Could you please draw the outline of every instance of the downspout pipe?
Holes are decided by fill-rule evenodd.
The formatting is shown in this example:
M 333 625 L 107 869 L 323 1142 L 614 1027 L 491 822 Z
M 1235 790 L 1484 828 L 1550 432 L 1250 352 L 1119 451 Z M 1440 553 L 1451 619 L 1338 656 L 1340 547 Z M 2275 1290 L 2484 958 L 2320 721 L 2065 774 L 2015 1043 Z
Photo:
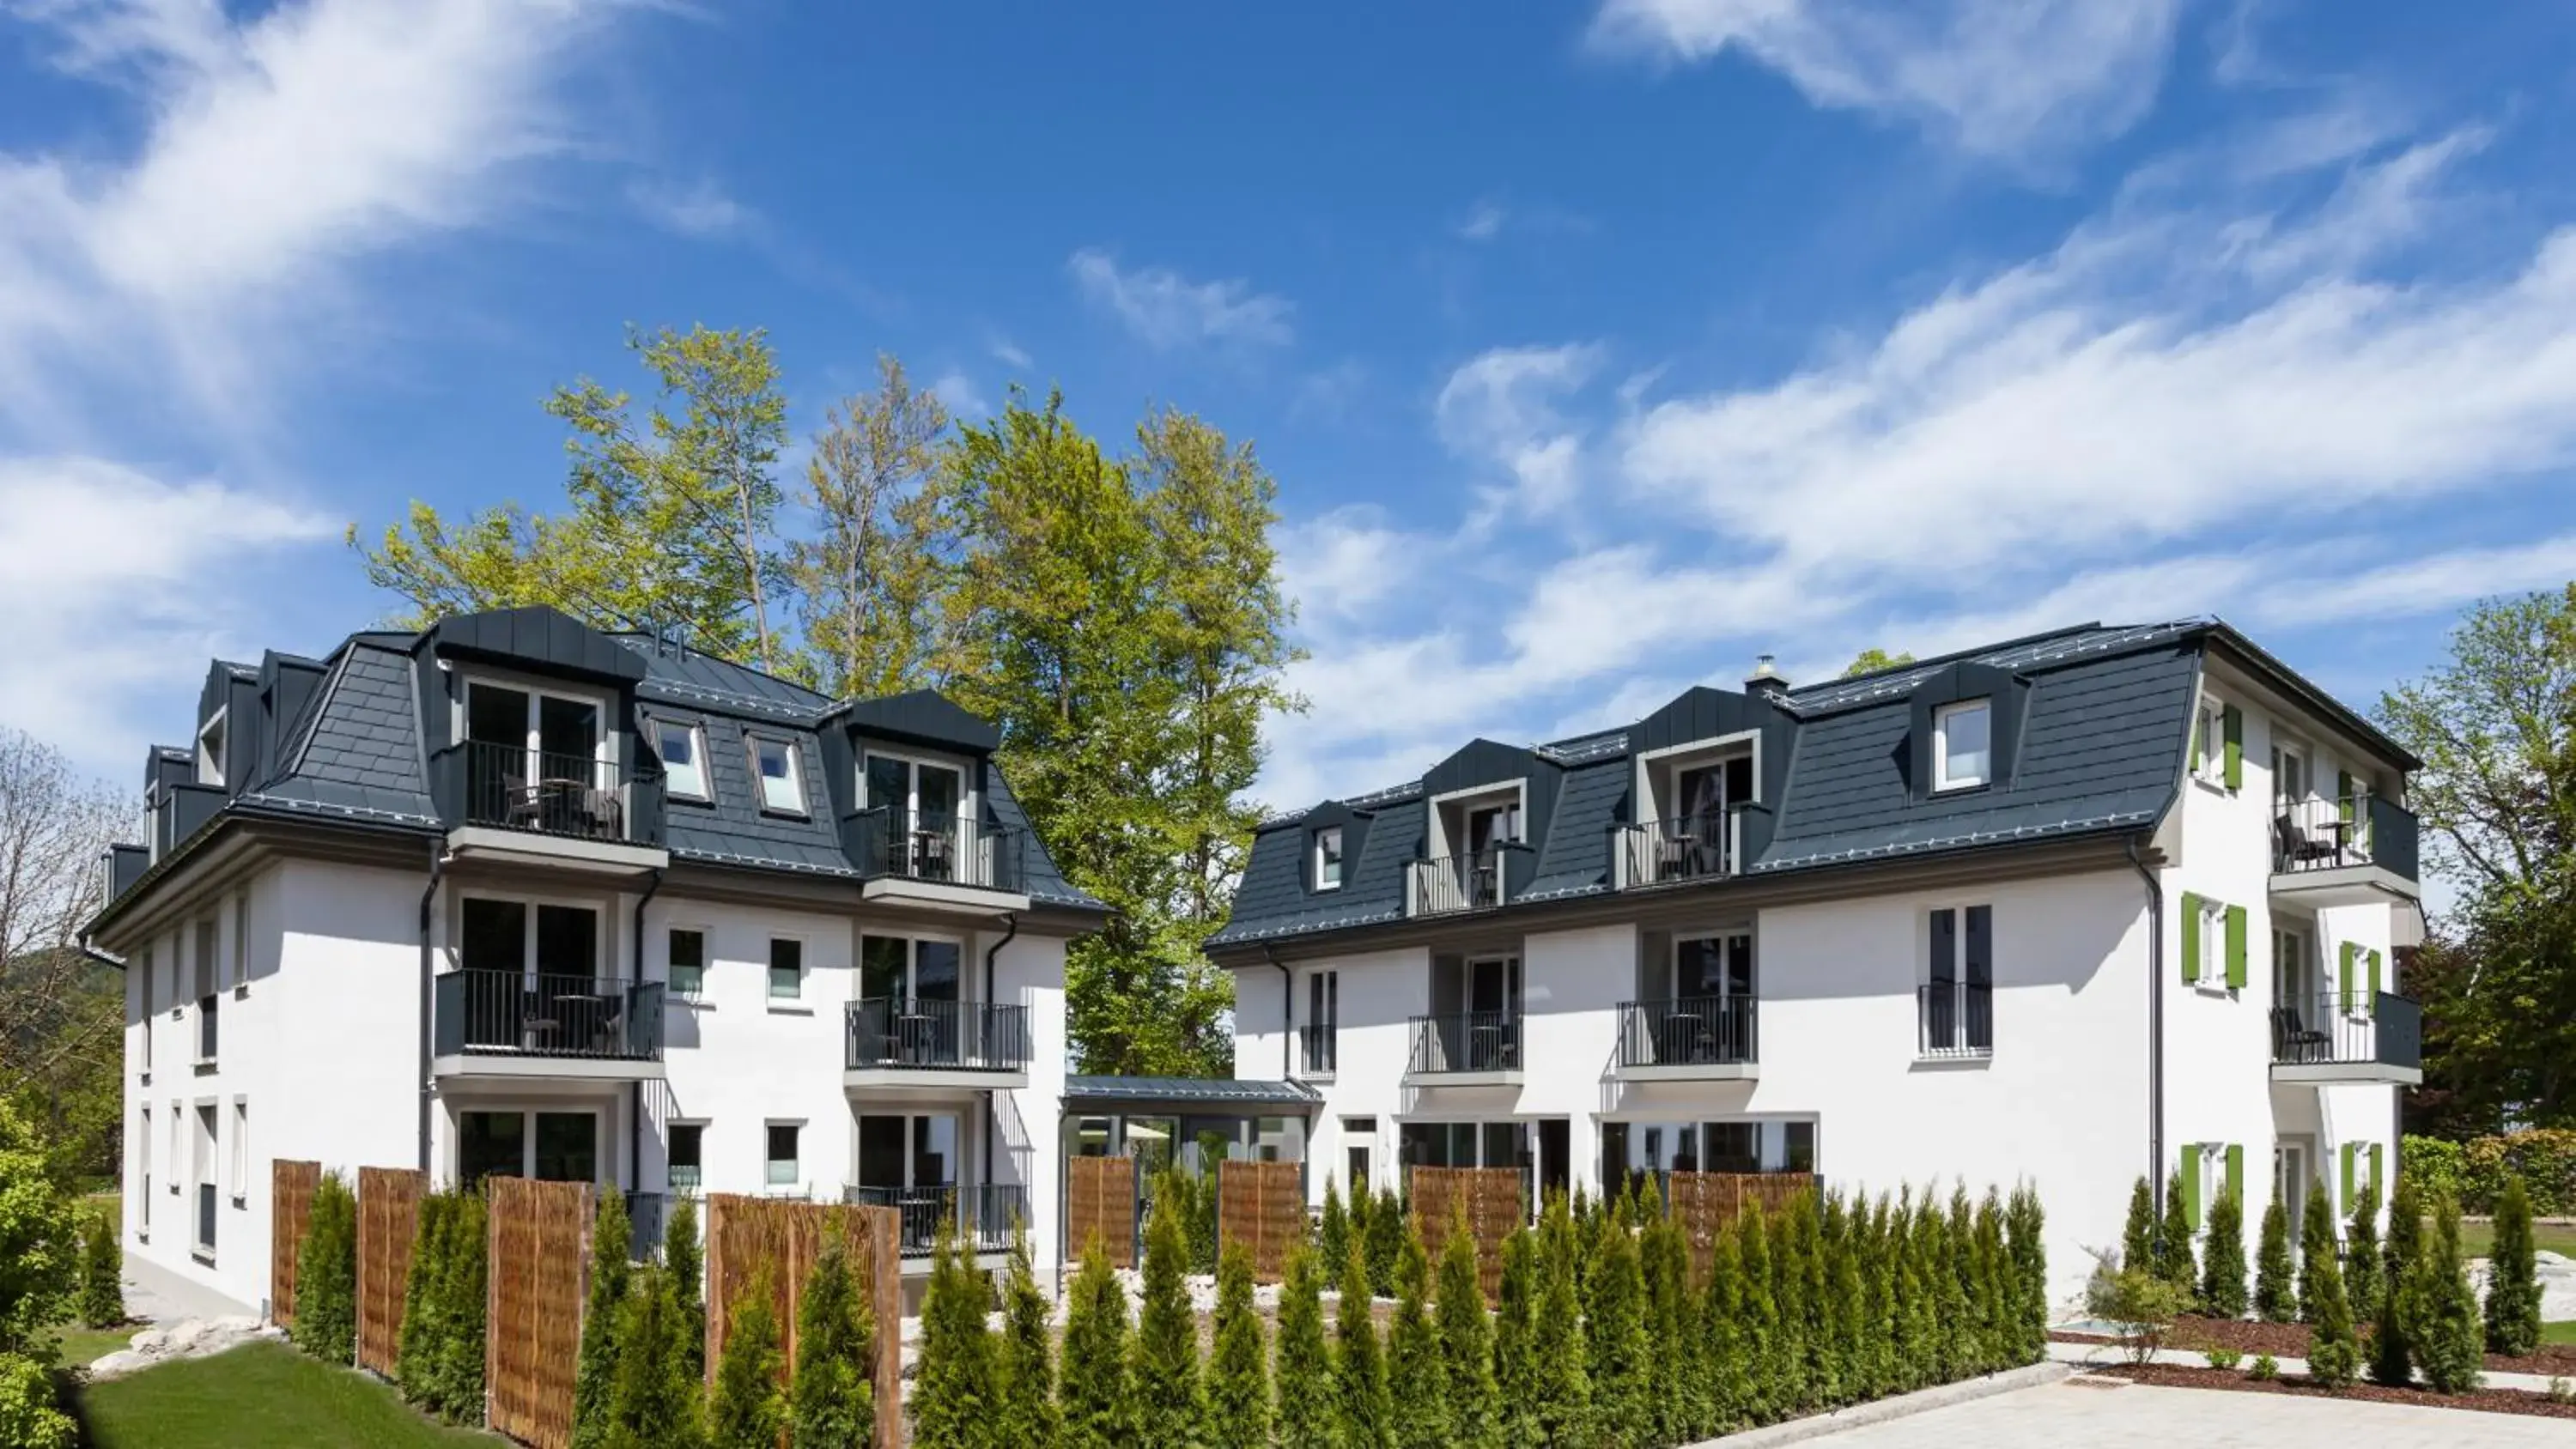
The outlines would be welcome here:
M 2148 1110 L 2149 1177 L 2158 1211 L 2162 1210 L 2166 1185 L 2163 1169 L 2165 1161 L 2164 1140 L 2164 897 L 2160 879 L 2141 857 L 2136 836 L 2125 845 L 2128 859 L 2145 884 L 2150 918 L 2149 945 Z
M 644 915 L 646 907 L 658 892 L 664 877 L 663 869 L 655 868 L 634 909 L 631 950 L 632 972 L 629 983 L 630 989 L 640 987 L 643 981 L 644 959 Z M 640 1190 L 641 1104 L 642 1082 L 629 1083 L 629 1118 L 628 1191 Z M 663 1012 L 669 1011 L 667 984 Z
M 1283 980 L 1283 999 L 1282 1082 L 1293 1079 L 1292 1052 L 1294 1033 L 1293 1015 L 1294 1001 L 1294 975 L 1291 969 L 1279 961 L 1273 947 L 1266 943 L 1261 948 L 1267 962 L 1281 973 Z
M 418 1055 L 418 1095 L 416 1121 L 417 1167 L 426 1176 L 432 1172 L 432 1103 L 433 1091 L 432 1054 L 435 1029 L 434 974 L 435 970 L 432 936 L 433 915 L 447 858 L 443 839 L 431 844 L 428 879 L 419 905 L 419 995 L 420 1025 Z
M 987 949 L 984 955 L 983 1003 L 988 1010 L 995 1001 L 998 953 L 1016 938 L 1019 923 L 1016 913 L 1004 913 L 1003 918 L 1006 929 L 1004 934 Z M 991 1092 L 985 1094 L 987 1123 L 983 1136 L 982 1153 L 983 1184 L 989 1188 L 993 1183 L 994 1146 L 999 1124 Z

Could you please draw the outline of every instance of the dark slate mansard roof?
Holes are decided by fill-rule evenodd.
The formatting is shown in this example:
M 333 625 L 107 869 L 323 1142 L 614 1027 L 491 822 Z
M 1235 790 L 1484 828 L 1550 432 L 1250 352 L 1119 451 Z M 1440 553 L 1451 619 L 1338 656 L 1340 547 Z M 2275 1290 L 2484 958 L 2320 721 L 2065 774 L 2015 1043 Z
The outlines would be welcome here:
M 1873 673 L 1769 694 L 1696 688 L 1637 724 L 1526 748 L 1527 772 L 1489 776 L 1497 783 L 1554 774 L 1551 818 L 1529 822 L 1537 861 L 1510 904 L 1568 900 L 1611 892 L 1614 828 L 1635 818 L 1629 798 L 1636 753 L 1754 726 L 1764 733 L 1762 801 L 1745 820 L 1748 877 L 2104 833 L 2144 833 L 2157 827 L 2178 791 L 2203 650 L 2216 640 L 2253 670 L 2409 767 L 2415 763 L 2402 749 L 2218 620 L 2191 619 L 2133 626 L 2089 624 Z M 1425 850 L 1427 799 L 1450 788 L 1426 778 L 1266 821 L 1258 835 L 1228 924 L 1208 942 L 1215 950 L 1403 920 L 1406 865 Z M 1934 797 L 1912 778 L 1929 745 L 1914 738 L 1935 703 L 1994 694 L 2002 774 L 1994 786 Z M 1362 822 L 1355 859 L 1346 834 L 1343 886 L 1315 892 L 1306 880 L 1309 824 Z
M 360 631 L 321 661 L 270 652 L 259 668 L 216 662 L 198 716 L 227 708 L 225 788 L 193 785 L 194 748 L 156 747 L 148 761 L 147 791 L 192 796 L 178 839 L 165 840 L 152 876 L 170 870 L 185 845 L 223 817 L 284 817 L 433 835 L 446 830 L 433 790 L 419 685 L 424 651 L 498 658 L 542 677 L 551 665 L 592 683 L 613 682 L 633 692 L 638 765 L 660 769 L 642 730 L 649 719 L 681 720 L 703 727 L 713 802 L 665 802 L 664 842 L 675 861 L 844 878 L 861 876 L 838 832 L 826 739 L 855 727 L 868 739 L 940 739 L 950 751 L 987 756 L 1000 741 L 994 728 L 928 691 L 881 700 L 838 700 L 730 661 L 666 645 L 644 633 L 596 631 L 549 608 L 528 608 L 450 617 L 422 632 Z M 1025 888 L 1033 904 L 1099 912 L 1103 904 L 1063 880 L 996 766 L 984 775 L 984 805 L 993 823 L 1026 833 Z M 810 809 L 802 820 L 759 810 L 744 732 L 784 737 L 798 749 Z M 117 899 L 130 896 L 146 872 L 119 865 Z M 120 863 L 144 848 L 118 847 Z

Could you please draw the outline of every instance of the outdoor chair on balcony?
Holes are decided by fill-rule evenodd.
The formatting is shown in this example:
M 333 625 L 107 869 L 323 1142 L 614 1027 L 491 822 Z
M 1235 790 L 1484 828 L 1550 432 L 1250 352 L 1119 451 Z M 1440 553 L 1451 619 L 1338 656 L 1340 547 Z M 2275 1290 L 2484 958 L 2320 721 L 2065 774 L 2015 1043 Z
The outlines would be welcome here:
M 916 869 L 923 879 L 948 880 L 952 874 L 950 837 L 945 831 L 926 829 L 914 832 Z
M 2331 1039 L 2327 1032 L 2307 1026 L 2297 1008 L 2292 1006 L 2277 1006 L 2271 1012 L 2275 1060 L 2292 1064 L 2323 1061 L 2330 1057 Z
M 2330 837 L 2320 838 L 2301 826 L 2293 816 L 2285 814 L 2276 818 L 2276 843 L 2284 868 L 2293 869 L 2318 862 L 2339 860 L 2343 852 L 2342 837 L 2344 826 L 2337 821 Z

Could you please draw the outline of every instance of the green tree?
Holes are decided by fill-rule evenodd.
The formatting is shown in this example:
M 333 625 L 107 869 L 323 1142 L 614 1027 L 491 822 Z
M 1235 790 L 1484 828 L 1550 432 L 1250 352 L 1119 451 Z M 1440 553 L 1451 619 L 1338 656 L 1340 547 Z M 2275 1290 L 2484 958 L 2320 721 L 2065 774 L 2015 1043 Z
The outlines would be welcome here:
M 1751 1422 L 1753 1396 L 1744 1333 L 1743 1279 L 1735 1234 L 1720 1226 L 1712 1235 L 1710 1270 L 1702 1287 L 1703 1299 L 1699 1323 L 1702 1336 L 1701 1362 L 1709 1384 L 1710 1416 L 1707 1434 L 1733 1433 Z
M 78 1316 L 83 1326 L 96 1329 L 113 1327 L 127 1321 L 122 1286 L 122 1258 L 118 1226 L 110 1211 L 100 1210 L 87 1214 L 82 1237 Z
M 2420 1281 L 2415 1268 L 2422 1256 L 2422 1207 L 2412 1179 L 2401 1172 L 2393 1194 L 2371 1342 L 2369 1372 L 2373 1380 L 2384 1385 L 2402 1387 L 2411 1383 L 2417 1345 L 2412 1341 L 2421 1316 L 2416 1291 Z M 2347 1247 L 2356 1262 L 2367 1249 L 2357 1237 Z
M 1350 1214 L 1346 1211 L 1336 1178 L 1328 1176 L 1325 1198 L 1319 1222 L 1316 1244 L 1325 1261 L 1338 1264 L 1346 1256 L 1352 1229 Z M 1365 1193 L 1364 1185 L 1357 1191 Z
M 1537 1236 L 1526 1224 L 1517 1225 L 1503 1242 L 1496 1308 L 1491 1323 L 1493 1392 L 1496 1405 L 1498 1442 L 1515 1446 L 1540 1442 L 1543 1437 L 1536 1414 L 1540 1374 L 1535 1355 L 1536 1318 L 1541 1281 Z M 1444 1289 L 1444 1317 L 1449 1307 Z
M 1053 1305 L 1035 1278 L 1024 1224 L 1015 1222 L 1010 1262 L 1003 1297 L 1005 1324 L 998 1351 L 1001 1409 L 993 1424 L 992 1443 L 1012 1449 L 1052 1449 L 1058 1436 L 1053 1358 Z
M 1592 1418 L 1587 1346 L 1580 1294 L 1580 1235 L 1565 1196 L 1558 1194 L 1548 1198 L 1537 1237 L 1538 1292 L 1531 1338 L 1534 1390 L 1528 1412 L 1538 1428 L 1534 1443 L 1556 1447 L 1584 1445 Z
M 1483 1290 L 1475 1241 L 1461 1208 L 1454 1216 L 1438 1264 L 1437 1329 L 1452 1442 L 1461 1449 L 1499 1449 L 1506 1443 L 1496 1377 L 1495 1323 L 1489 1316 Z M 1522 1310 L 1525 1314 L 1533 1266 L 1526 1243 L 1521 1250 Z M 1514 1329 L 1525 1351 L 1527 1338 L 1525 1322 Z
M 2121 1267 L 2153 1271 L 2157 1258 L 2157 1220 L 2152 1189 L 2146 1175 L 2136 1178 L 2123 1232 Z
M 0 1099 L 12 1103 L 63 1186 L 115 1183 L 125 1132 L 125 974 L 80 950 L 80 933 L 97 907 L 97 866 L 106 845 L 132 828 L 126 793 L 78 771 L 60 750 L 14 729 L 0 727 Z
M 2182 1183 L 2178 1178 L 2168 1186 L 2165 1196 L 2165 1210 L 2160 1220 L 2154 1247 L 2155 1269 L 2159 1277 L 2182 1291 L 2188 1299 L 2198 1292 L 2198 1274 L 2193 1241 L 2193 1232 L 2186 1210 Z
M 620 1349 L 602 1443 L 609 1449 L 696 1449 L 703 1441 L 701 1383 L 687 1372 L 683 1356 L 684 1320 L 676 1289 L 666 1268 L 654 1263 L 632 1273 L 624 1301 L 614 1309 L 620 1321 L 616 1338 Z
M 295 1315 L 290 1334 L 298 1347 L 324 1362 L 345 1365 L 354 1363 L 356 1318 L 356 1201 L 345 1180 L 335 1172 L 322 1175 L 313 1194 L 306 1229 L 298 1249 Z
M 872 1332 L 864 1309 L 868 1292 L 853 1269 L 848 1245 L 838 1236 L 827 1234 L 798 1302 L 795 1357 L 789 1404 L 789 1441 L 792 1449 L 867 1449 L 875 1440 Z
M 1279 1395 L 1277 1449 L 1341 1449 L 1337 1395 L 1331 1390 L 1335 1367 L 1325 1333 L 1320 1301 L 1320 1274 L 1316 1251 L 1300 1244 L 1290 1253 L 1279 1301 L 1275 1380 L 1287 1390 Z
M 1397 1449 L 1446 1449 L 1453 1439 L 1446 1397 L 1446 1368 L 1439 1331 L 1431 1312 L 1431 1266 L 1420 1232 L 1406 1232 L 1397 1264 L 1397 1304 L 1388 1330 L 1387 1375 L 1390 1388 L 1390 1437 Z
M 990 1299 L 989 1284 L 958 1240 L 952 1219 L 942 1218 L 934 1240 L 932 1262 L 922 1305 L 920 1357 L 908 1408 L 912 1417 L 912 1442 L 924 1449 L 973 1449 L 984 1442 L 983 1429 L 998 1406 L 992 1348 L 986 1322 Z
M 2211 1316 L 2233 1319 L 2243 1317 L 2247 1307 L 2246 1269 L 2242 1207 L 2235 1188 L 2223 1185 L 2208 1211 L 2206 1244 L 2198 1293 L 2201 1310 Z
M 2302 1295 L 2311 1329 L 2308 1363 L 2310 1376 L 2325 1387 L 2337 1388 L 2351 1383 L 2359 1371 L 2361 1356 L 2351 1304 L 2347 1298 L 2329 1227 L 2327 1231 L 2328 1246 L 2303 1264 Z M 2311 1221 L 2332 1222 L 2322 1182 L 2313 1186 L 2308 1214 Z
M 1146 1231 L 1142 1300 L 1133 1348 L 1130 1390 L 1136 1402 L 1135 1441 L 1147 1449 L 1183 1449 L 1206 1442 L 1206 1406 L 1196 1332 L 1196 1318 L 1188 1293 L 1190 1193 L 1186 1172 L 1176 1167 L 1168 1170 L 1156 1192 Z
M 1356 1250 L 1344 1259 L 1335 1318 L 1334 1391 L 1341 1441 L 1346 1449 L 1393 1449 L 1393 1410 L 1387 1366 L 1374 1321 L 1366 1264 Z
M 616 1390 L 620 1348 L 618 1338 L 626 1317 L 618 1310 L 627 1300 L 632 1256 L 632 1229 L 621 1193 L 604 1193 L 594 1223 L 588 1286 L 584 1306 L 574 1385 L 574 1417 L 571 1441 L 575 1449 L 596 1449 L 606 1443 L 612 1399 Z
M 704 1359 L 706 1331 L 703 1254 L 694 1194 L 679 1194 L 666 1217 L 662 1257 L 680 1314 L 680 1353 L 684 1371 L 693 1379 L 704 1381 L 706 1368 Z
M 779 1382 L 785 1363 L 773 1304 L 775 1288 L 765 1267 L 736 1295 L 727 1312 L 728 1329 L 709 1412 L 709 1449 L 775 1449 L 788 1425 L 786 1398 Z
M 1223 1449 L 1267 1449 L 1271 1442 L 1272 1408 L 1268 1368 L 1268 1348 L 1254 1303 L 1254 1267 L 1250 1248 L 1240 1240 L 1226 1244 L 1220 1256 L 1213 1324 L 1213 1348 L 1207 1382 L 1209 1443 Z
M 801 604 L 805 674 L 834 698 L 885 696 L 926 683 L 938 658 L 939 599 L 956 551 L 935 484 L 950 417 L 936 393 L 915 389 L 900 360 L 880 354 L 876 389 L 852 396 L 827 412 L 825 426 L 813 437 L 802 500 L 814 521 L 811 535 L 787 543 L 786 574 Z
M 2330 1263 L 2337 1264 L 2337 1286 L 2340 1291 L 2346 1286 L 2338 1261 L 2342 1249 L 2335 1230 L 2334 1217 L 2322 1177 L 2312 1181 L 2309 1197 L 2300 1219 L 2301 1246 L 2299 1268 L 2298 1319 L 2314 1325 L 2319 1311 L 2319 1268 Z M 2347 1307 L 2358 1320 L 2365 1305 L 2347 1292 Z
M 2035 1187 L 2024 1183 L 2014 1193 L 2008 1218 L 2011 1255 L 2017 1271 L 2019 1328 L 2016 1364 L 2033 1364 L 2045 1360 L 2050 1309 L 2046 1255 L 2044 1208 Z
M 2262 1222 L 2256 1272 L 2254 1312 L 2262 1322 L 2289 1323 L 2298 1315 L 2299 1299 L 2296 1283 L 2296 1268 L 2290 1244 L 2287 1207 L 2276 1194 L 2267 1206 Z
M 2410 1343 L 2427 1383 L 2438 1393 L 2455 1394 L 2474 1390 L 2482 1382 L 2484 1339 L 2478 1300 L 2468 1278 L 2460 1241 L 2460 1212 L 2456 1199 L 2449 1193 L 2436 1194 L 2432 1240 L 2410 1266 L 2417 1320 L 2410 1332 Z
M 1394 1186 L 1375 1195 L 1362 1245 L 1370 1292 L 1376 1297 L 1393 1298 L 1396 1287 L 1396 1267 L 1403 1241 L 1411 1230 L 1405 1206 Z
M 2372 1184 L 2356 1196 L 2341 1252 L 2347 1293 L 2357 1320 L 2367 1319 L 2375 1323 L 2383 1306 L 2383 1299 L 2393 1284 L 2378 1232 L 2379 1200 L 2376 1184 Z M 2331 1213 L 2325 1223 L 2327 1242 L 2332 1247 Z
M 1736 1220 L 1735 1231 L 1741 1280 L 1740 1296 L 1742 1352 L 1747 1363 L 1748 1413 L 1758 1422 L 1768 1422 L 1791 1413 L 1793 1398 L 1782 1374 L 1776 1344 L 1780 1331 L 1767 1217 L 1759 1201 L 1745 1204 Z
M 1883 649 L 1873 646 L 1862 650 L 1846 668 L 1842 676 L 1846 679 L 1913 664 L 1916 658 L 1909 652 L 1889 653 Z
M 2542 1296 L 2537 1278 L 2530 1197 L 2519 1173 L 2509 1174 L 2496 1207 L 2490 1256 L 2489 1288 L 2484 1310 L 2484 1334 L 2487 1351 L 2517 1358 L 2535 1353 L 2540 1340 Z
M 53 1170 L 53 1157 L 46 1143 L 13 1106 L 0 1100 L 0 1437 L 0 1442 L 52 1449 L 72 1443 L 74 1426 L 58 1406 L 51 1372 L 59 1350 L 52 1329 L 73 1307 L 80 1254 L 78 1219 Z
M 80 1438 L 79 1425 L 62 1409 L 53 1372 L 43 1358 L 27 1352 L 0 1353 L 0 1442 L 22 1449 L 70 1449 Z
M 1088 1245 L 1071 1288 L 1061 1348 L 1062 1370 L 1059 1383 L 1060 1445 L 1065 1449 L 1122 1449 L 1133 1442 L 1127 1373 L 1128 1313 L 1124 1291 L 1096 1237 Z
M 1636 1237 L 1622 1221 L 1601 1234 L 1589 1275 L 1583 1315 L 1595 1443 L 1604 1446 L 1643 1446 L 1649 1443 L 1657 1419 L 1651 1380 L 1642 1273 Z
M 413 503 L 407 523 L 388 528 L 375 548 L 362 548 L 370 581 L 410 601 L 412 612 L 401 621 L 414 627 L 447 613 L 545 603 L 605 628 L 683 628 L 697 648 L 782 668 L 771 598 L 783 569 L 774 529 L 782 495 L 773 470 L 786 440 L 785 403 L 772 351 L 763 332 L 700 329 L 629 334 L 628 346 L 654 378 L 659 396 L 646 419 L 634 419 L 630 397 L 586 378 L 556 391 L 546 408 L 570 429 L 566 511 L 552 517 L 507 504 L 451 524 L 427 504 Z

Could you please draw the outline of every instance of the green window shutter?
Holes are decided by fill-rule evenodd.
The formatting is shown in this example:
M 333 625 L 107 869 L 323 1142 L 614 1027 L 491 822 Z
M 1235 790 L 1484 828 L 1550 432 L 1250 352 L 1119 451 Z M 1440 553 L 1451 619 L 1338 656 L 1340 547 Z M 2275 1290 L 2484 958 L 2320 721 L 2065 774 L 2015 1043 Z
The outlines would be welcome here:
M 2231 704 L 2222 708 L 2222 722 L 2224 741 L 2224 783 L 2230 790 L 2241 789 L 2243 782 L 2243 718 L 2241 710 Z
M 2368 994 L 2361 999 L 2364 1014 L 2375 1015 L 2376 996 L 2382 989 L 2383 954 L 2375 947 L 2366 952 Z
M 2191 772 L 2196 775 L 2205 768 L 2206 763 L 2204 733 L 2201 712 L 2196 708 L 2191 719 L 2189 755 Z
M 2354 818 L 2353 777 L 2347 771 L 2337 771 L 2337 795 L 2339 818 L 2348 825 Z
M 2187 1222 L 2192 1229 L 2197 1230 L 2201 1222 L 2201 1206 L 2199 1202 L 2199 1184 L 2201 1147 L 2188 1144 L 2181 1148 L 2181 1165 L 2176 1187 L 2181 1194 Z
M 2374 1200 L 2378 1200 L 2382 1193 L 2382 1162 L 2383 1146 L 2376 1141 L 2368 1145 L 2368 1180 L 2369 1188 Z
M 2339 975 L 2339 1009 L 2348 1015 L 2353 1010 L 2356 954 L 2358 949 L 2354 943 L 2346 942 L 2341 944 Z
M 2243 1191 L 2243 1166 L 2244 1150 L 2242 1145 L 2231 1144 L 2226 1148 L 2225 1165 L 2226 1190 L 2241 1206 L 2244 1202 Z
M 2242 989 L 2247 983 L 2247 938 L 2248 920 L 2246 908 L 2239 906 L 2228 906 L 2226 910 L 2226 984 L 2232 989 Z
M 2202 897 L 2186 892 L 2182 897 L 2182 927 L 2181 976 L 2185 983 L 2198 982 L 2201 973 L 2200 949 Z
M 2355 1201 L 2355 1169 L 2357 1144 L 2347 1142 L 2341 1145 L 2340 1157 L 2341 1203 L 2347 1207 Z

